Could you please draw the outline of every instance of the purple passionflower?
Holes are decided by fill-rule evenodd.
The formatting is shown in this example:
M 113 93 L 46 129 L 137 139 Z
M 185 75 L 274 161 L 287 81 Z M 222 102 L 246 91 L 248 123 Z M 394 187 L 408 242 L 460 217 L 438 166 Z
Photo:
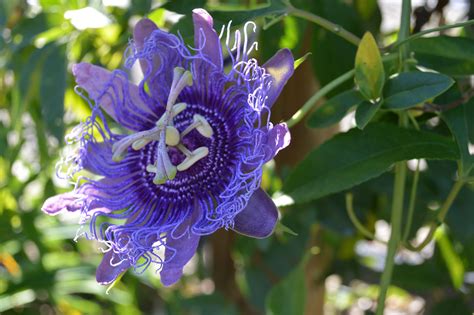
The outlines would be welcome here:
M 141 19 L 135 27 L 129 56 L 126 63 L 129 68 L 138 61 L 145 76 L 138 86 L 128 81 L 126 73 L 117 69 L 112 72 L 92 64 L 78 63 L 72 69 L 79 87 L 78 92 L 86 90 L 93 114 L 72 133 L 79 147 L 72 159 L 74 172 L 85 170 L 74 191 L 49 198 L 42 207 L 45 212 L 53 216 L 61 211 L 81 211 L 83 222 L 90 221 L 86 236 L 106 244 L 105 254 L 96 274 L 97 282 L 108 285 L 129 268 L 142 269 L 153 263 L 158 264 L 162 283 L 167 286 L 179 281 L 184 266 L 194 254 L 201 236 L 210 234 L 221 228 L 231 229 L 242 234 L 258 238 L 267 237 L 272 233 L 278 218 L 277 208 L 270 198 L 260 187 L 263 165 L 290 143 L 288 127 L 284 123 L 273 125 L 269 120 L 271 107 L 294 70 L 294 62 L 291 52 L 286 49 L 280 50 L 262 67 L 247 56 L 256 45 L 247 43 L 247 24 L 244 29 L 244 36 L 238 31 L 233 35 L 234 43 L 231 49 L 229 27 L 224 48 L 233 64 L 229 70 L 224 70 L 222 49 L 219 37 L 213 27 L 212 17 L 203 9 L 194 9 L 195 48 L 190 50 L 179 37 L 162 31 L 149 19 Z M 104 113 L 108 114 L 117 124 L 112 127 L 107 124 Z

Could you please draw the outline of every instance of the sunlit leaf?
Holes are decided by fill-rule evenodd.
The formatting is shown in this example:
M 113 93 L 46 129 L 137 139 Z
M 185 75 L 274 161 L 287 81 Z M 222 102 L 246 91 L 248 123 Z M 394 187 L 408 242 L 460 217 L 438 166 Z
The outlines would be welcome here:
M 304 56 L 303 56 L 294 61 L 294 69 L 297 69 L 311 54 L 311 52 L 306 53 Z
M 435 237 L 436 241 L 448 269 L 454 287 L 458 289 L 463 285 L 464 279 L 465 268 L 461 259 L 454 249 L 453 245 L 446 232 L 445 227 L 441 227 L 436 230 Z
M 370 100 L 376 100 L 380 97 L 384 83 L 385 75 L 384 68 L 379 50 L 376 42 L 371 33 L 366 32 L 360 43 L 356 54 L 355 63 L 355 81 L 358 86 L 361 93 L 366 98 Z

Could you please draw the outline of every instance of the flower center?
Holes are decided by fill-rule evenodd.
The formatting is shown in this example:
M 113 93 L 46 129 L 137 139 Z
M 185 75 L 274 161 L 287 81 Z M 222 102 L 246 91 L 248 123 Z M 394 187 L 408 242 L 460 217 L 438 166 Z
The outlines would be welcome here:
M 204 137 L 209 138 L 213 137 L 213 129 L 205 118 L 198 114 L 194 114 L 192 123 L 180 133 L 174 125 L 173 119 L 187 107 L 187 103 L 175 103 L 178 97 L 185 87 L 192 85 L 192 74 L 180 67 L 176 67 L 173 72 L 173 78 L 169 94 L 165 111 L 153 128 L 130 135 L 125 137 L 113 144 L 112 150 L 113 154 L 112 159 L 117 162 L 122 160 L 125 156 L 127 151 L 130 146 L 135 150 L 139 150 L 143 148 L 152 141 L 158 141 L 155 163 L 146 165 L 146 172 L 155 173 L 153 184 L 159 185 L 175 178 L 178 171 L 185 171 L 209 154 L 209 147 L 203 146 L 191 151 L 180 141 L 190 132 L 195 129 Z M 174 147 L 183 153 L 185 158 L 181 163 L 176 166 L 172 164 L 168 151 L 169 147 Z

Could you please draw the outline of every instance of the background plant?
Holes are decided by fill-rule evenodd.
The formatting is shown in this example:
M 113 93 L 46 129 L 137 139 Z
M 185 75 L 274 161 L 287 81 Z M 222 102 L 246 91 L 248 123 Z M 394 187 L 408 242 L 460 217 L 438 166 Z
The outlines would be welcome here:
M 177 314 L 305 314 L 338 313 L 353 309 L 382 313 L 382 306 L 408 313 L 471 314 L 473 309 L 474 233 L 473 195 L 474 161 L 474 104 L 471 77 L 474 72 L 474 45 L 470 16 L 462 16 L 463 22 L 446 26 L 443 11 L 451 1 L 434 1 L 417 8 L 409 0 L 399 1 L 402 14 L 397 32 L 382 34 L 380 6 L 375 0 L 262 1 L 171 1 L 165 4 L 149 1 L 70 1 L 52 0 L 30 1 L 14 0 L 0 2 L 0 264 L 0 313 L 49 314 L 154 313 Z M 151 269 L 141 276 L 128 272 L 109 293 L 94 282 L 94 270 L 100 259 L 95 243 L 73 241 L 77 228 L 74 219 L 49 218 L 38 211 L 44 199 L 69 187 L 54 176 L 56 162 L 64 152 L 64 134 L 89 114 L 89 107 L 74 93 L 70 65 L 83 60 L 113 69 L 119 67 L 130 36 L 131 25 L 146 14 L 159 25 L 192 40 L 191 9 L 204 6 L 211 11 L 218 28 L 233 19 L 233 28 L 242 27 L 249 18 L 260 25 L 258 58 L 265 60 L 281 47 L 291 48 L 299 66 L 276 107 L 278 120 L 285 120 L 292 128 L 293 144 L 265 171 L 263 185 L 280 206 L 283 221 L 271 239 L 253 240 L 224 232 L 203 242 L 183 281 L 172 289 L 162 289 Z M 354 116 L 355 126 L 347 132 L 338 134 L 337 124 L 349 114 Z M 391 232 L 387 231 L 385 222 L 391 223 Z

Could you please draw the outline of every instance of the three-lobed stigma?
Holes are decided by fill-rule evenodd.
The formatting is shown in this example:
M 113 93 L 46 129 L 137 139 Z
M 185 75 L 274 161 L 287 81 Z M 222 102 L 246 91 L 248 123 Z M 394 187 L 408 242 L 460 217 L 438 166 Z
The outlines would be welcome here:
M 173 72 L 173 78 L 165 112 L 151 129 L 135 133 L 125 137 L 114 143 L 112 149 L 114 161 L 118 162 L 125 158 L 127 150 L 131 146 L 133 150 L 140 150 L 153 141 L 158 141 L 155 164 L 146 165 L 146 172 L 155 173 L 153 181 L 156 185 L 164 184 L 166 181 L 174 179 L 178 171 L 185 171 L 209 154 L 209 149 L 204 146 L 191 151 L 182 143 L 182 139 L 194 129 L 204 137 L 209 138 L 213 137 L 214 131 L 204 116 L 197 114 L 193 115 L 193 122 L 180 133 L 174 125 L 173 119 L 188 107 L 186 103 L 175 103 L 180 93 L 188 86 L 192 86 L 192 74 L 180 67 L 176 67 Z M 185 158 L 181 163 L 176 166 L 172 164 L 168 152 L 168 147 L 174 147 L 184 154 Z

